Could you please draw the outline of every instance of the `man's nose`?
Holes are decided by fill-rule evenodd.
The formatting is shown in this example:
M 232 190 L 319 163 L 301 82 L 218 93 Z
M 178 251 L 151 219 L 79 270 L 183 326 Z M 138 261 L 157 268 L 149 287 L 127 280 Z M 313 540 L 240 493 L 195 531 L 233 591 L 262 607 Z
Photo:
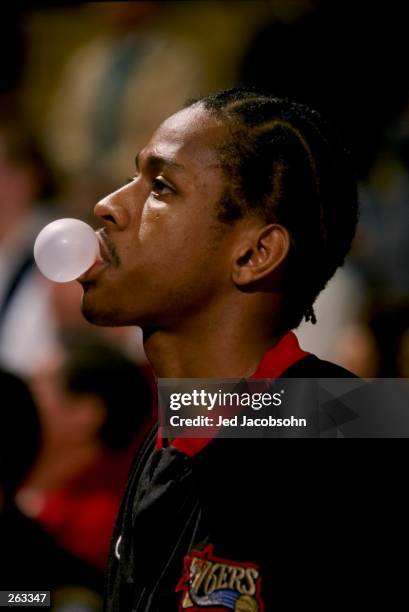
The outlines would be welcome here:
M 106 227 L 112 229 L 123 230 L 128 226 L 129 220 L 129 214 L 124 205 L 119 202 L 116 194 L 111 194 L 103 199 L 94 206 L 94 215 L 102 221 Z

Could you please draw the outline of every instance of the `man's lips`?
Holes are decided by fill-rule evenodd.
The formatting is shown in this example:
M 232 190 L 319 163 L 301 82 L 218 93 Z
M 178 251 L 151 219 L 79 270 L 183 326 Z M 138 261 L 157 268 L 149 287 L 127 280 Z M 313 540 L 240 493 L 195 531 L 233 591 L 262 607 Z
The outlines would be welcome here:
M 84 273 L 79 277 L 76 280 L 81 283 L 87 283 L 92 281 L 96 279 L 96 278 L 102 270 L 109 266 L 109 263 L 100 258 L 98 258 L 96 262 Z
M 101 271 L 110 265 L 111 261 L 108 249 L 105 243 L 103 236 L 99 230 L 96 234 L 99 242 L 100 250 L 100 254 L 92 266 L 85 272 L 77 278 L 77 281 L 81 283 L 86 283 L 94 280 L 98 276 Z

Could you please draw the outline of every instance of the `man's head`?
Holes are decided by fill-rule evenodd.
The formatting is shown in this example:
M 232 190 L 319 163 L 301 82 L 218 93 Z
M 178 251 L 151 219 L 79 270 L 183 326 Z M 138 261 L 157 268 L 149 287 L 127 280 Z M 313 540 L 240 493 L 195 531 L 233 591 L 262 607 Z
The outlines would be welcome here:
M 304 315 L 311 316 L 314 299 L 344 260 L 354 235 L 357 216 L 356 186 L 347 156 L 337 138 L 319 115 L 305 106 L 239 89 L 222 92 L 199 100 L 165 121 L 138 156 L 136 174 L 131 182 L 97 204 L 95 212 L 103 221 L 110 262 L 84 278 L 83 312 L 88 318 L 100 324 L 139 324 L 146 328 L 172 328 L 196 318 L 223 302 L 245 307 L 252 300 L 273 300 L 280 307 L 275 314 L 277 330 L 296 328 Z

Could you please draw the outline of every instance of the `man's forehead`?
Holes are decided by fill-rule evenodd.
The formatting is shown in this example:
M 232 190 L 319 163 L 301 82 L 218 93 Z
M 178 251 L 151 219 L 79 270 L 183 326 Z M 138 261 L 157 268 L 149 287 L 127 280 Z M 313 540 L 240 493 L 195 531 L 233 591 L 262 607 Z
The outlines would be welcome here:
M 154 133 L 149 143 L 144 149 L 144 154 L 150 154 L 176 160 L 183 164 L 187 161 L 192 163 L 207 164 L 214 163 L 217 159 L 217 149 L 226 133 L 222 123 L 213 118 L 199 105 L 195 105 L 182 110 L 166 119 Z

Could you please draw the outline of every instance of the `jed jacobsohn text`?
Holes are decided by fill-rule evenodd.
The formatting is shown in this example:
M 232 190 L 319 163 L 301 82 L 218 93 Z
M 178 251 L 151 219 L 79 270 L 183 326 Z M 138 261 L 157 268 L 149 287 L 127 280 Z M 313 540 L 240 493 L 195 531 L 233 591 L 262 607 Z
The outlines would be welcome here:
M 183 407 L 201 407 L 210 410 L 217 408 L 232 406 L 250 407 L 254 410 L 259 410 L 265 407 L 277 406 L 281 406 L 282 400 L 282 392 L 278 392 L 271 394 L 267 392 L 261 393 L 233 393 L 218 391 L 213 393 L 202 390 L 193 390 L 188 393 L 171 393 L 169 406 L 171 410 L 179 410 Z
M 173 427 L 257 427 L 307 427 L 307 420 L 304 418 L 296 418 L 292 416 L 289 418 L 275 418 L 271 416 L 264 418 L 252 418 L 245 415 L 228 418 L 220 416 L 216 420 L 210 417 L 198 416 L 191 418 L 183 418 L 176 415 L 170 416 L 170 425 Z

